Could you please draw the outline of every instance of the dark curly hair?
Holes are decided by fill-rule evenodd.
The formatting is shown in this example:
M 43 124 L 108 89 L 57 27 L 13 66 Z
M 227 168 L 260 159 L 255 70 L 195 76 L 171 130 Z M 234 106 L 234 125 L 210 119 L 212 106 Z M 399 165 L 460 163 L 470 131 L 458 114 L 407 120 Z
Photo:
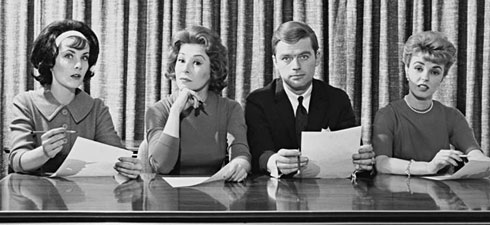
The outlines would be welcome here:
M 175 79 L 175 65 L 180 48 L 182 44 L 199 44 L 204 45 L 206 53 L 210 60 L 210 75 L 209 90 L 214 92 L 220 94 L 223 88 L 227 87 L 226 79 L 228 72 L 228 59 L 227 48 L 222 43 L 220 38 L 217 33 L 205 27 L 199 26 L 194 26 L 178 32 L 173 36 L 172 42 L 169 48 L 166 77 L 170 79 Z
M 94 32 L 83 22 L 72 20 L 62 20 L 53 22 L 44 28 L 34 42 L 34 45 L 31 54 L 30 60 L 33 65 L 38 71 L 39 75 L 32 73 L 31 75 L 43 86 L 50 85 L 52 82 L 52 77 L 51 69 L 55 65 L 55 61 L 58 54 L 59 53 L 55 41 L 58 36 L 66 31 L 73 30 L 80 32 L 85 36 L 86 40 L 80 37 L 74 36 L 72 37 L 76 40 L 69 46 L 78 49 L 84 49 L 88 43 L 90 49 L 90 53 L 88 62 L 89 66 L 89 69 L 85 75 L 84 82 L 89 81 L 94 74 L 90 69 L 97 61 L 99 52 L 99 44 L 98 39 Z

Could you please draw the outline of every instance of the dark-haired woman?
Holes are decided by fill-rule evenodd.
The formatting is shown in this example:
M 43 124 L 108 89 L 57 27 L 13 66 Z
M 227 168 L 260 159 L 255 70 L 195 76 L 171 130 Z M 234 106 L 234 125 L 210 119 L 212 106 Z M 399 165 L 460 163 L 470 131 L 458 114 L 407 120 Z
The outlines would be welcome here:
M 78 136 L 114 146 L 122 147 L 121 139 L 116 132 L 107 106 L 99 99 L 93 98 L 79 88 L 82 84 L 93 76 L 91 69 L 97 61 L 99 50 L 98 40 L 94 32 L 83 22 L 71 20 L 54 21 L 43 29 L 35 41 L 31 56 L 31 62 L 38 72 L 33 74 L 34 78 L 41 84 L 42 88 L 17 95 L 13 102 L 13 109 L 14 118 L 10 124 L 11 134 L 11 153 L 9 157 L 9 170 L 14 172 L 43 174 L 55 172 L 66 158 Z M 142 166 L 139 160 L 122 156 L 119 162 L 115 163 L 115 169 L 121 174 L 130 178 L 136 178 L 140 173 Z M 41 134 L 33 134 L 32 131 L 45 131 Z

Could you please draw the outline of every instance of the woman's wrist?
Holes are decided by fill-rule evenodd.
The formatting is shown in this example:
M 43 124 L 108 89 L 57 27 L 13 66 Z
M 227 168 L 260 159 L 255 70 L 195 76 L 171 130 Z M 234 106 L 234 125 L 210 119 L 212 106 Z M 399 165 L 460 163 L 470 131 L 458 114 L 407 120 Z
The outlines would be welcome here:
M 33 152 L 36 156 L 36 158 L 39 158 L 43 160 L 44 161 L 46 161 L 52 158 L 53 157 L 50 157 L 48 153 L 42 145 L 37 148 L 33 150 Z
M 248 172 L 250 172 L 251 168 L 250 162 L 246 159 L 248 158 L 244 156 L 238 156 L 234 158 L 230 161 L 234 161 L 239 164 Z
M 46 163 L 50 158 L 44 153 L 43 146 L 40 146 L 36 148 L 28 151 L 27 151 L 23 154 L 19 156 L 19 167 L 20 167 L 22 171 L 31 171 L 36 169 L 40 167 Z
M 427 172 L 423 173 L 429 175 L 435 174 L 439 171 L 436 170 L 436 167 L 432 164 L 430 163 L 432 162 L 424 162 L 425 164 L 425 171 Z

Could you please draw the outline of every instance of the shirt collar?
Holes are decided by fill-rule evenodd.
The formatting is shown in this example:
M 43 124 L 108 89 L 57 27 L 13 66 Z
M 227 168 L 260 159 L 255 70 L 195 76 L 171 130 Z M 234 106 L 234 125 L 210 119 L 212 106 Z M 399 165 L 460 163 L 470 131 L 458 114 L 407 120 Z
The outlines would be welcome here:
M 293 108 L 294 113 L 298 104 L 298 98 L 299 96 L 303 96 L 303 105 L 307 111 L 308 113 L 309 109 L 309 105 L 311 97 L 312 90 L 313 84 L 311 84 L 307 90 L 301 95 L 298 95 L 294 93 L 290 90 L 289 89 L 286 84 L 282 81 L 283 82 L 284 90 L 287 96 L 290 101 Z
M 50 121 L 56 116 L 61 109 L 65 108 L 69 111 L 73 118 L 76 123 L 78 123 L 86 117 L 92 109 L 94 103 L 94 99 L 85 92 L 79 89 L 76 90 L 75 98 L 67 105 L 63 105 L 56 100 L 51 91 L 47 88 L 42 88 L 30 93 L 32 94 L 33 103 L 36 107 L 47 120 Z

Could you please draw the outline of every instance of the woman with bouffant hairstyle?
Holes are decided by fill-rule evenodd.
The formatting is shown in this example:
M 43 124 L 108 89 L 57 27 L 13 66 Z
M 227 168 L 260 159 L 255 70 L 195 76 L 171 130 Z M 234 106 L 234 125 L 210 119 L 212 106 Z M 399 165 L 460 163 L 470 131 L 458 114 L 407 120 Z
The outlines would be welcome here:
M 34 77 L 42 86 L 51 85 L 53 77 L 51 70 L 55 64 L 56 57 L 59 53 L 59 49 L 56 42 L 57 37 L 69 30 L 80 32 L 84 37 L 75 35 L 71 37 L 74 41 L 70 46 L 79 50 L 84 48 L 88 45 L 90 54 L 88 57 L 88 68 L 92 68 L 97 61 L 99 52 L 99 44 L 98 39 L 94 32 L 88 26 L 81 22 L 72 20 L 64 20 L 62 21 L 56 21 L 51 24 L 41 31 L 38 37 L 35 41 L 30 60 L 32 64 L 37 70 L 38 73 L 31 73 Z M 91 77 L 95 74 L 89 69 L 84 76 L 84 82 L 89 81 Z
M 403 60 L 406 77 L 409 88 L 408 94 L 402 99 L 392 102 L 378 111 L 373 124 L 373 132 L 372 143 L 376 156 L 376 170 L 381 173 L 415 175 L 427 175 L 451 173 L 466 160 L 490 160 L 482 151 L 469 125 L 464 116 L 458 109 L 447 106 L 433 99 L 433 95 L 440 87 L 456 59 L 456 48 L 443 33 L 435 31 L 424 31 L 411 35 L 406 42 L 403 51 Z
M 117 147 L 123 147 L 120 137 L 116 133 L 108 107 L 100 99 L 91 97 L 79 87 L 93 76 L 91 69 L 96 63 L 99 52 L 99 44 L 95 33 L 83 22 L 71 20 L 62 20 L 51 23 L 42 30 L 35 41 L 31 55 L 31 62 L 37 71 L 31 75 L 41 84 L 42 88 L 17 95 L 14 100 L 12 109 L 14 117 L 10 125 L 11 133 L 11 153 L 9 157 L 9 171 L 44 175 L 54 173 L 62 164 L 70 152 L 78 136 Z M 114 167 L 120 174 L 130 178 L 138 177 L 142 168 L 141 161 L 128 157 L 121 157 Z
M 142 160 L 148 160 L 153 171 L 163 174 L 188 175 L 211 175 L 219 171 L 224 173 L 223 179 L 238 182 L 244 180 L 250 170 L 250 155 L 246 135 L 246 127 L 242 108 L 238 102 L 221 96 L 221 91 L 226 85 L 226 80 L 228 69 L 227 50 L 216 33 L 207 28 L 199 26 L 193 26 L 174 35 L 170 49 L 168 61 L 167 77 L 175 80 L 179 90 L 168 97 L 159 101 L 148 109 L 145 117 L 146 129 L 146 139 L 148 146 L 148 158 Z

